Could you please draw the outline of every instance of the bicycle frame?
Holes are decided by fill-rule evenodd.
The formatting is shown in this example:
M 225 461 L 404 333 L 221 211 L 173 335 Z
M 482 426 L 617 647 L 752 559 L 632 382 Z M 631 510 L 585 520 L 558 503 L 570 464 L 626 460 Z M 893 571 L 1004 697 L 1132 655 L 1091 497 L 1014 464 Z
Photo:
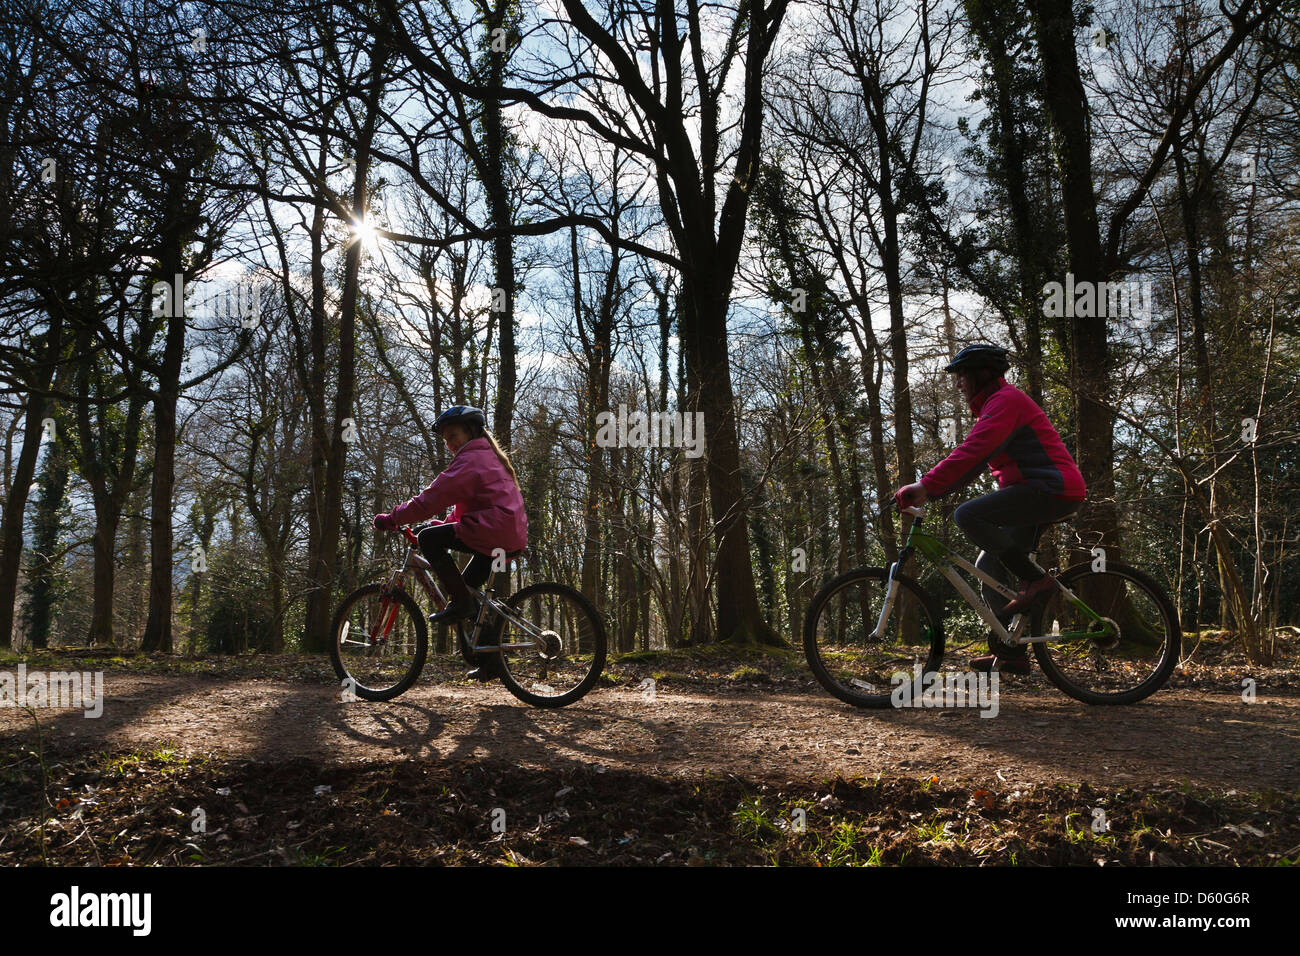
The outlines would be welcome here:
M 471 590 L 480 600 L 480 609 L 469 637 L 466 641 L 470 653 L 533 649 L 545 638 L 546 630 L 534 627 L 492 596 L 489 588 L 488 592 Z M 437 583 L 430 562 L 419 552 L 417 536 L 408 526 L 400 530 L 410 546 L 403 564 L 390 577 L 384 592 L 403 588 L 406 575 L 411 574 L 438 609 L 445 607 L 447 600 Z M 478 645 L 478 640 L 488 620 L 488 613 L 494 613 L 517 626 L 525 633 L 538 639 L 530 642 L 491 645 Z M 386 640 L 397 617 L 397 604 L 392 604 L 377 637 L 371 637 L 372 644 Z
M 1065 600 L 1092 620 L 1105 626 L 1103 631 L 1060 631 L 1047 635 L 1023 636 L 1029 619 L 1025 614 L 1014 615 L 1009 631 L 958 571 L 958 567 L 979 580 L 1004 597 L 1013 598 L 1017 594 L 1014 590 L 954 552 L 935 537 L 921 530 L 921 521 L 924 515 L 924 507 L 906 507 L 899 510 L 912 516 L 905 542 L 896 561 L 890 565 L 888 578 L 889 586 L 872 639 L 877 638 L 884 630 L 900 587 L 896 579 L 910 555 L 917 553 L 929 560 L 994 632 L 1001 641 L 1009 646 L 1072 640 L 1093 640 L 1113 635 L 1115 631 L 1114 623 L 1094 611 L 1080 598 L 1049 572 Z M 1037 555 L 1030 551 L 1031 561 Z

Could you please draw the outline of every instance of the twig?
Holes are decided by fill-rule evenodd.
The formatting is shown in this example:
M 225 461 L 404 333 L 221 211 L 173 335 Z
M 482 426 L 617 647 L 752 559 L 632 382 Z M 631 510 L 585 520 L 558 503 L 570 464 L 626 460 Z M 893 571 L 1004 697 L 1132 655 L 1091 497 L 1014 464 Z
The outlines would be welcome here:
M 283 848 L 275 847 L 249 856 L 225 862 L 219 865 L 226 866 L 231 866 L 251 860 L 277 852 Z
M 48 794 L 48 773 L 43 756 L 43 734 L 34 708 L 30 705 L 25 705 L 24 709 L 31 715 L 35 725 L 38 750 L 38 759 L 41 770 L 42 783 L 41 788 L 41 799 L 39 829 L 40 835 L 40 849 L 43 866 L 49 865 L 46 849 L 45 825 L 48 809 L 50 804 Z
M 87 825 L 83 822 L 81 833 L 61 849 L 66 850 L 78 841 L 83 836 L 89 837 L 88 838 L 98 866 L 103 866 L 103 863 L 92 835 L 91 835 Z

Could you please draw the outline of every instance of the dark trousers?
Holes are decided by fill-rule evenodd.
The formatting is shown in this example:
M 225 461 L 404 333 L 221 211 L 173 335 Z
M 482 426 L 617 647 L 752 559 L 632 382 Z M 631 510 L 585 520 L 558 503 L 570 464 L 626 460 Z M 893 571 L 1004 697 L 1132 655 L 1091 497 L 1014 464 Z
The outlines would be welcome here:
M 465 545 L 457 535 L 457 522 L 429 526 L 419 532 L 417 539 L 420 550 L 453 598 L 468 596 L 468 588 L 479 588 L 486 582 L 491 570 L 492 558 Z M 462 575 L 450 553 L 451 549 L 468 554 L 472 557 Z
M 1064 501 L 1041 489 L 1025 484 L 1016 484 L 965 502 L 954 511 L 954 520 L 967 538 L 983 549 L 975 565 L 981 570 L 1011 584 L 1009 572 L 1030 580 L 1042 577 L 1027 557 L 1028 552 L 1035 549 L 1042 527 L 1073 514 L 1081 503 L 1076 501 Z M 984 585 L 983 592 L 986 601 L 996 613 L 1008 600 Z

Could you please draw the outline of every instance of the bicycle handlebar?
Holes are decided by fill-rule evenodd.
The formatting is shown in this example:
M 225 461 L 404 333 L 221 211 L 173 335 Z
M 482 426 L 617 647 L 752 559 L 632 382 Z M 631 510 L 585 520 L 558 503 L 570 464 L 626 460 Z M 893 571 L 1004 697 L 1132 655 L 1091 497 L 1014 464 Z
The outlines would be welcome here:
M 387 530 L 395 532 L 401 533 L 408 542 L 413 545 L 417 545 L 418 541 L 417 536 L 410 525 L 401 525 Z
M 923 516 L 923 506 L 900 506 L 896 499 L 891 496 L 885 503 L 882 513 L 892 509 L 897 510 L 901 513 L 911 514 L 914 518 Z

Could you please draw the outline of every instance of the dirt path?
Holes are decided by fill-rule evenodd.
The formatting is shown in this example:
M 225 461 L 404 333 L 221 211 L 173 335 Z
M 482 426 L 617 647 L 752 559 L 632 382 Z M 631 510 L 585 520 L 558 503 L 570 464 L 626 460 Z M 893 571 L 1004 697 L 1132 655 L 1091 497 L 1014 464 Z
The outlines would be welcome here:
M 998 715 L 990 720 L 971 710 L 859 711 L 841 704 L 811 686 L 660 686 L 653 700 L 631 687 L 601 689 L 562 711 L 530 709 L 496 685 L 418 685 L 397 701 L 341 703 L 335 687 L 325 683 L 108 671 L 104 677 L 105 713 L 95 720 L 71 710 L 41 712 L 46 745 L 54 754 L 150 748 L 172 741 L 183 753 L 271 763 L 299 757 L 329 765 L 416 759 L 447 765 L 487 758 L 527 768 L 572 769 L 578 766 L 633 770 L 659 777 L 730 773 L 770 781 L 818 781 L 837 776 L 916 776 L 999 784 L 1084 783 L 1103 788 L 1168 783 L 1249 790 L 1300 788 L 1300 697 L 1290 688 L 1245 705 L 1237 693 L 1167 688 L 1140 706 L 1092 709 L 1043 686 L 1004 686 Z M 0 736 L 29 736 L 33 722 L 24 710 L 0 709 Z

